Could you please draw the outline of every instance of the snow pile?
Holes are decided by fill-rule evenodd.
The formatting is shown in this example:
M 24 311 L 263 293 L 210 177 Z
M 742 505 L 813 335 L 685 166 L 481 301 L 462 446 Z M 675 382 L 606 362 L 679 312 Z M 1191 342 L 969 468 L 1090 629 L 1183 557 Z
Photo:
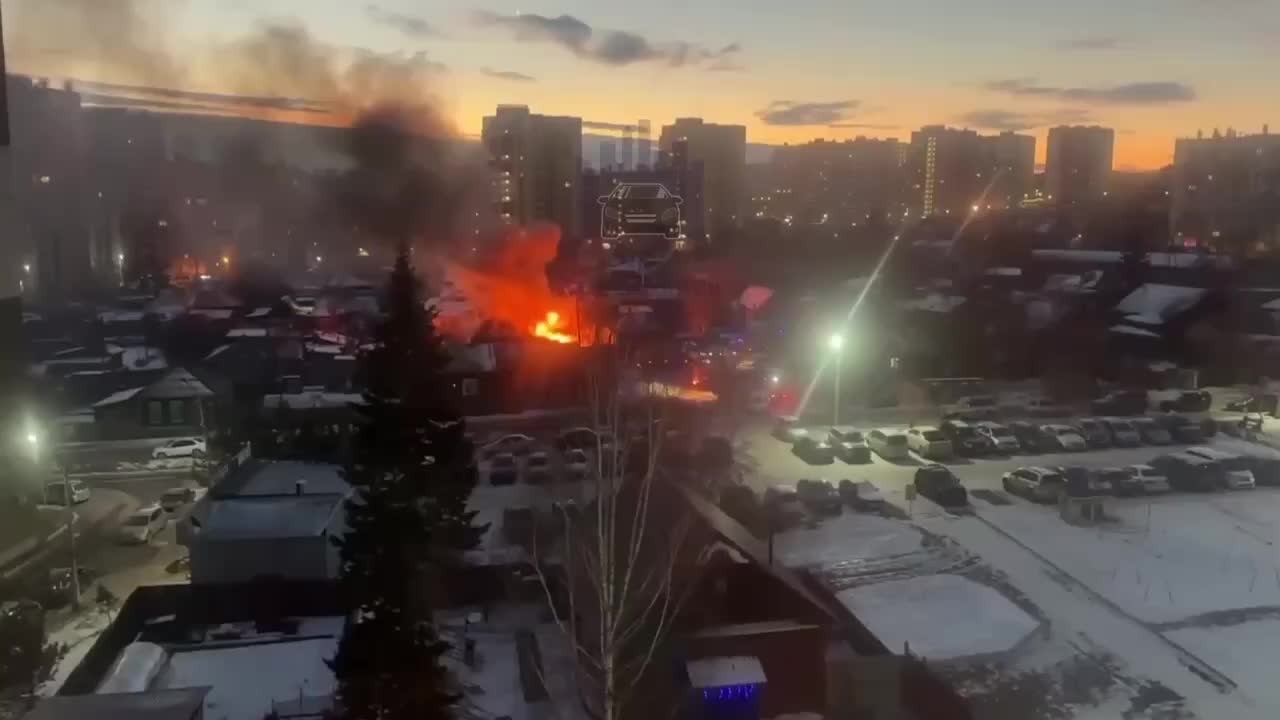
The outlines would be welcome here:
M 838 597 L 893 653 L 901 652 L 909 644 L 911 652 L 930 660 L 946 660 L 1003 653 L 1013 649 L 1039 627 L 1038 622 L 995 590 L 958 575 L 942 574 L 891 581 L 847 589 L 838 593 Z

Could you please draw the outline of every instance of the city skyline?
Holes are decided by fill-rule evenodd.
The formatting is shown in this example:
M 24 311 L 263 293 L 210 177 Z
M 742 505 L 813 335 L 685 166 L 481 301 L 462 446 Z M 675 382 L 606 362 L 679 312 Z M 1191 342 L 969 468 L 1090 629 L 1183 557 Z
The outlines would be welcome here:
M 959 9 L 916 0 L 895 3 L 857 2 L 842 7 L 824 0 L 808 0 L 782 8 L 759 3 L 736 11 L 663 2 L 640 7 L 591 5 L 575 0 L 535 7 L 500 0 L 462 8 L 434 2 L 316 3 L 303 0 L 163 4 L 148 0 L 97 5 L 89 0 L 9 0 L 4 6 L 11 71 L 91 81 L 322 101 L 312 77 L 288 79 L 253 76 L 264 61 L 254 37 L 311 43 L 327 64 L 389 66 L 393 84 L 429 95 L 460 134 L 478 138 L 481 118 L 501 103 L 527 104 L 534 112 L 612 123 L 650 117 L 656 127 L 685 116 L 746 126 L 749 143 L 783 144 L 861 136 L 909 139 L 912 131 L 933 123 L 992 133 L 1013 129 L 1037 137 L 1037 164 L 1044 164 L 1048 126 L 1096 124 L 1116 129 L 1116 170 L 1151 169 L 1171 163 L 1175 139 L 1229 127 L 1252 133 L 1280 115 L 1280 99 L 1259 92 L 1270 45 L 1263 29 L 1276 11 L 1262 0 L 1084 0 L 1047 11 L 1007 0 L 981 0 Z M 323 123 L 311 107 L 235 107 L 236 112 Z M 88 41 L 104 27 L 114 27 L 125 42 Z M 44 24 L 63 29 L 61 38 L 38 32 Z

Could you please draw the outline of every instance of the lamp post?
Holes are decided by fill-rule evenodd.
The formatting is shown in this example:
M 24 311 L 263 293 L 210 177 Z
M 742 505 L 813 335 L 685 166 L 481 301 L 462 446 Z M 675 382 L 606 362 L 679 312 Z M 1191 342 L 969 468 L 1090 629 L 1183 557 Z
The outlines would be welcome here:
M 833 416 L 832 424 L 835 426 L 839 424 L 840 388 L 840 383 L 842 350 L 844 343 L 844 337 L 839 333 L 833 333 L 828 340 L 828 344 L 830 351 L 835 355 L 834 393 Z
M 75 514 L 73 508 L 72 492 L 70 488 L 69 467 L 68 459 L 64 457 L 62 463 L 62 489 L 65 517 L 65 526 L 69 541 L 71 569 L 72 594 L 72 607 L 79 610 L 81 601 L 81 592 L 75 526 Z M 41 448 L 41 440 L 39 434 L 34 430 L 27 430 L 26 439 L 34 459 L 38 461 Z M 46 489 L 45 496 L 44 501 L 48 501 Z

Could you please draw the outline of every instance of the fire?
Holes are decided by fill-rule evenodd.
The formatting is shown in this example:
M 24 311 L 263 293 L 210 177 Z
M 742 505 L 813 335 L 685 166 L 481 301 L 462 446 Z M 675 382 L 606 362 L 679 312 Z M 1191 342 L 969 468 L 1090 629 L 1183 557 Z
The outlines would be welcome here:
M 536 336 L 564 344 L 574 343 L 577 340 L 575 336 L 565 332 L 560 331 L 561 325 L 561 319 L 559 313 L 552 311 L 548 311 L 545 316 L 545 320 L 537 323 L 534 327 L 532 332 Z

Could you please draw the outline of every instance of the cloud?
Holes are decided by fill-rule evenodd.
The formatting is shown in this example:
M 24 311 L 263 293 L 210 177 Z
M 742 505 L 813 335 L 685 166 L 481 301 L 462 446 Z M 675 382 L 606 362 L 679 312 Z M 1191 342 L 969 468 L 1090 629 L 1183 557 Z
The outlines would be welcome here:
M 1094 122 L 1088 110 L 1076 108 L 1061 108 L 1047 112 L 1031 113 L 1012 110 L 994 109 L 984 109 L 967 112 L 957 118 L 957 122 L 975 128 L 1002 131 L 1017 131 L 1049 126 L 1067 124 L 1077 124 Z
M 1137 82 L 1105 87 L 1063 87 L 1040 85 L 1033 79 L 1016 78 L 989 82 L 983 86 L 987 90 L 1025 97 L 1041 97 L 1092 104 L 1160 105 L 1192 101 L 1196 99 L 1196 91 L 1184 83 L 1166 81 L 1146 82 Z
M 525 83 L 536 82 L 536 78 L 532 76 L 519 72 L 506 70 L 497 70 L 486 67 L 481 69 L 481 73 L 489 77 L 505 80 Z
M 374 22 L 398 31 L 411 38 L 419 39 L 440 36 L 439 32 L 431 23 L 417 16 L 388 9 L 375 4 L 367 4 L 365 10 L 368 17 Z
M 841 122 L 828 123 L 827 127 L 833 129 L 859 129 L 882 130 L 891 130 L 901 128 L 897 125 L 864 123 Z
M 1095 35 L 1093 36 L 1084 36 L 1066 40 L 1058 44 L 1059 49 L 1070 51 L 1098 51 L 1115 50 L 1127 44 L 1127 40 L 1117 36 Z
M 168 103 L 189 103 L 196 107 L 206 105 L 218 107 L 238 107 L 246 109 L 282 110 L 306 112 L 325 112 L 329 109 L 322 103 L 301 98 L 241 95 L 204 92 L 167 88 L 142 86 L 102 82 L 77 82 L 76 89 L 88 91 L 81 96 L 93 98 L 92 102 L 107 103 L 109 97 L 120 103 L 128 101 L 157 105 Z
M 739 43 L 731 43 L 717 49 L 686 42 L 657 43 L 638 34 L 626 31 L 596 29 L 579 19 L 566 14 L 552 17 L 529 13 L 509 15 L 486 11 L 478 11 L 473 14 L 473 21 L 479 26 L 507 30 L 520 42 L 557 44 L 582 59 L 607 65 L 620 66 L 646 62 L 662 63 L 674 67 L 705 65 L 722 69 L 732 67 L 732 59 L 742 51 Z
M 847 121 L 849 113 L 858 107 L 860 102 L 856 100 L 848 100 L 824 102 L 796 102 L 788 100 L 779 100 L 771 103 L 766 107 L 756 112 L 755 116 L 767 125 L 786 126 L 827 125 Z

